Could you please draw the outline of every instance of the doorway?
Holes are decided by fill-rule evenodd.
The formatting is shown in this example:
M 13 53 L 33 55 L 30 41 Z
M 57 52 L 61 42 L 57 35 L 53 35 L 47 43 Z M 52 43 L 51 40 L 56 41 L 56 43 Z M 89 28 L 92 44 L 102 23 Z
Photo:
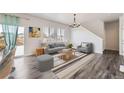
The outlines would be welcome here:
M 115 20 L 117 21 L 107 22 L 105 22 L 105 50 L 114 51 L 120 52 L 119 51 L 119 20 Z

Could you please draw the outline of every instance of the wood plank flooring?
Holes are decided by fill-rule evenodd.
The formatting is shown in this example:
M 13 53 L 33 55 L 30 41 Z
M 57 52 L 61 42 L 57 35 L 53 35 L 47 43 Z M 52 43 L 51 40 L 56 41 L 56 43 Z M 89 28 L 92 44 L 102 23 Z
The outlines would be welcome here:
M 96 56 L 96 57 L 93 61 L 89 62 L 86 66 L 80 69 L 72 78 L 75 79 L 124 79 L 124 73 L 120 72 L 119 69 L 120 64 L 124 64 L 124 57 L 120 56 L 119 56 L 117 52 L 106 51 L 103 55 L 99 54 L 95 54 Z M 55 74 L 51 71 L 47 72 L 44 73 L 39 71 L 37 62 L 35 57 L 33 56 L 29 57 L 27 57 L 19 58 L 15 59 L 15 64 L 14 64 L 16 69 L 14 73 L 11 75 L 16 79 L 43 79 L 47 78 L 51 79 L 53 78 L 57 78 Z
M 124 73 L 120 72 L 119 70 L 119 66 L 122 64 L 124 64 L 124 58 L 123 56 L 119 56 L 118 52 L 110 51 L 105 51 L 103 55 L 96 54 L 96 59 L 88 64 L 88 66 L 87 64 L 84 68 L 80 69 L 80 71 L 75 74 L 73 78 L 78 79 L 124 79 Z
M 39 65 L 38 67 L 38 62 L 36 61 L 36 57 L 34 56 L 31 56 L 27 57 L 19 58 L 15 59 L 14 66 L 15 66 L 15 70 L 12 74 L 13 78 L 16 79 L 48 79 L 57 78 L 53 72 L 52 71 L 44 72 L 40 72 L 39 67 L 38 69 Z

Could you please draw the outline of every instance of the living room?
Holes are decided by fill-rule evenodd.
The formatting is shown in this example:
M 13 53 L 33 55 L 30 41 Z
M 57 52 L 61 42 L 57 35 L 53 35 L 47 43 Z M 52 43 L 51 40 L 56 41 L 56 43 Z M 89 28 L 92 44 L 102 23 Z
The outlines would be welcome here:
M 42 13 L 38 15 L 37 13 L 31 14 L 30 13 L 20 14 L 17 13 L 13 15 L 19 16 L 21 20 L 20 21 L 20 27 L 23 27 L 25 32 L 24 31 L 25 36 L 24 34 L 25 49 L 24 54 L 27 55 L 31 55 L 36 52 L 35 51 L 36 48 L 41 46 L 41 43 L 48 42 L 46 43 L 53 42 L 66 42 L 67 44 L 72 43 L 73 43 L 73 47 L 76 47 L 81 44 L 81 40 L 80 39 L 84 39 L 82 40 L 89 42 L 93 41 L 92 42 L 94 41 L 86 38 L 95 38 L 94 43 L 94 45 L 96 49 L 94 49 L 95 53 L 102 53 L 104 49 L 105 45 L 104 46 L 105 36 L 105 26 L 104 21 L 106 22 L 110 22 L 115 21 L 120 19 L 121 21 L 122 17 L 119 17 L 123 14 L 113 13 L 113 14 L 111 13 L 107 15 L 108 14 L 96 13 L 90 13 L 92 14 L 85 13 L 81 15 L 81 13 L 80 13 L 76 15 L 78 24 L 79 23 L 81 23 L 81 26 L 78 28 L 73 29 L 68 26 L 69 25 L 72 23 L 73 23 L 73 13 L 67 14 L 69 13 L 60 13 L 56 14 L 54 13 L 52 14 L 48 13 L 44 14 Z M 29 33 L 29 27 L 35 27 L 40 28 L 40 34 L 41 34 L 39 38 L 30 38 Z M 56 18 L 56 15 L 61 16 L 59 17 L 62 18 L 63 15 L 63 20 L 64 21 L 60 22 L 62 20 L 61 18 L 60 20 L 58 16 L 58 22 L 57 20 L 56 22 L 57 18 L 53 21 L 54 20 L 48 17 L 51 16 L 55 16 Z M 47 40 L 48 34 L 52 34 L 52 31 L 55 34 L 53 37 L 54 37 L 53 40 Z M 58 30 L 63 30 L 64 37 L 63 38 L 59 38 L 61 32 Z M 77 32 L 82 32 L 78 30 L 87 31 L 87 34 L 89 35 L 86 36 L 86 33 L 79 33 Z M 82 16 L 86 16 L 87 18 L 84 17 L 83 21 L 85 22 L 80 22 L 80 18 L 82 18 Z M 66 22 L 66 20 L 69 16 L 70 17 L 69 21 Z M 102 16 L 104 17 L 100 19 L 101 15 L 104 15 Z M 96 18 L 98 14 L 98 18 L 96 20 L 95 16 Z M 79 40 L 75 41 L 78 37 L 79 39 Z M 80 38 L 79 34 L 80 34 L 82 38 Z M 68 17 L 66 18 L 64 20 L 64 17 Z M 56 30 L 55 33 L 54 32 L 53 30 Z M 49 29 L 50 31 L 51 33 L 49 33 Z M 27 46 L 32 45 L 29 47 Z M 41 17 L 38 16 L 42 15 L 41 16 Z M 106 18 L 106 19 L 104 18 L 105 16 Z M 113 19 L 111 18 L 112 16 L 113 18 Z M 99 45 L 97 43 L 98 41 Z M 93 18 L 90 17 L 92 16 Z M 78 34 L 78 35 L 74 35 L 77 34 Z M 85 38 L 82 37 L 84 37 L 85 35 Z M 107 17 L 108 16 L 110 17 Z M 56 33 L 57 32 L 59 33 Z
M 124 0 L 1 0 L 0 5 L 0 92 L 3 93 L 43 93 L 41 92 L 48 93 L 83 93 L 123 93 L 124 75 Z
M 14 63 L 13 73 L 9 74 L 8 78 L 19 79 L 23 78 L 32 79 L 37 79 L 35 78 L 43 79 L 50 78 L 48 79 L 55 78 L 63 79 L 76 78 L 112 78 L 123 78 L 124 74 L 118 75 L 114 75 L 123 72 L 123 63 L 119 63 L 121 62 L 123 57 L 120 59 L 115 61 L 112 66 L 111 65 L 111 61 L 115 60 L 114 57 L 118 58 L 117 54 L 124 55 L 123 50 L 123 33 L 123 20 L 124 16 L 120 13 L 75 13 L 21 13 L 23 14 L 15 13 L 9 13 L 5 14 L 1 14 L 0 18 L 1 22 L 0 22 L 2 25 L 3 15 L 10 17 L 8 16 L 14 16 L 19 18 L 19 27 L 21 28 L 20 32 L 21 38 L 17 38 L 17 42 L 21 42 L 22 47 L 18 47 L 18 45 L 17 45 Z M 100 61 L 98 68 L 96 64 L 96 67 L 99 71 L 96 75 L 97 71 L 92 68 L 93 64 L 95 64 Z M 107 62 L 109 63 L 108 64 L 104 66 L 104 71 L 104 72 L 101 72 L 103 69 L 100 70 L 99 68 L 105 64 Z M 119 62 L 115 69 L 112 67 L 115 65 L 116 61 Z M 86 73 L 89 74 L 88 73 L 92 76 L 87 76 Z M 108 61 L 106 59 L 107 58 L 112 59 Z M 110 73 L 110 74 L 105 72 L 107 71 L 111 72 Z M 90 73 L 91 70 L 95 72 Z M 98 75 L 100 72 L 101 74 L 101 76 Z M 106 57 L 102 59 L 104 55 Z M 90 67 L 90 69 L 86 69 L 86 67 L 88 68 Z M 105 62 L 101 63 L 105 60 L 106 60 Z M 1 29 L 2 31 L 2 27 L 1 25 Z M 91 74 L 95 74 L 95 75 L 95 76 Z M 90 63 L 91 67 L 89 66 Z M 119 72 L 117 71 L 122 70 Z M 24 36 L 21 35 L 24 34 Z M 85 72 L 82 71 L 85 70 Z M 109 33 L 110 35 L 107 34 Z M 111 42 L 112 44 L 109 43 Z

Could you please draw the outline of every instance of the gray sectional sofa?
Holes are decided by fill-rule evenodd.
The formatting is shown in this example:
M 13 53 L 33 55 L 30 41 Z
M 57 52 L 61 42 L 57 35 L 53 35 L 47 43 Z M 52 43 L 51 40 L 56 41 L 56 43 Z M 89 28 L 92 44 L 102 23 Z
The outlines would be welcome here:
M 48 54 L 52 54 L 56 53 L 61 50 L 66 48 L 66 47 L 64 43 L 50 43 L 52 44 L 48 44 L 47 48 L 45 49 L 45 53 Z

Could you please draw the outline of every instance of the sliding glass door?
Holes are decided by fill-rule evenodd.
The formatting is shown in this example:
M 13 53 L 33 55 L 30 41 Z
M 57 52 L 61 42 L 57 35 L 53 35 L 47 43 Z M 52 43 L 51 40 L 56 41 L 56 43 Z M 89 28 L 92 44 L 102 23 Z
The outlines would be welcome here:
M 19 27 L 18 30 L 18 32 L 16 44 L 16 51 L 15 56 L 17 57 L 25 55 L 24 54 L 24 27 Z M 2 51 L 5 47 L 6 46 L 5 42 L 4 35 L 2 27 L 2 24 L 0 24 L 0 58 L 2 55 Z
M 16 52 L 15 56 L 18 57 L 25 55 L 24 54 L 24 27 L 19 27 L 18 32 L 17 40 L 16 45 Z

